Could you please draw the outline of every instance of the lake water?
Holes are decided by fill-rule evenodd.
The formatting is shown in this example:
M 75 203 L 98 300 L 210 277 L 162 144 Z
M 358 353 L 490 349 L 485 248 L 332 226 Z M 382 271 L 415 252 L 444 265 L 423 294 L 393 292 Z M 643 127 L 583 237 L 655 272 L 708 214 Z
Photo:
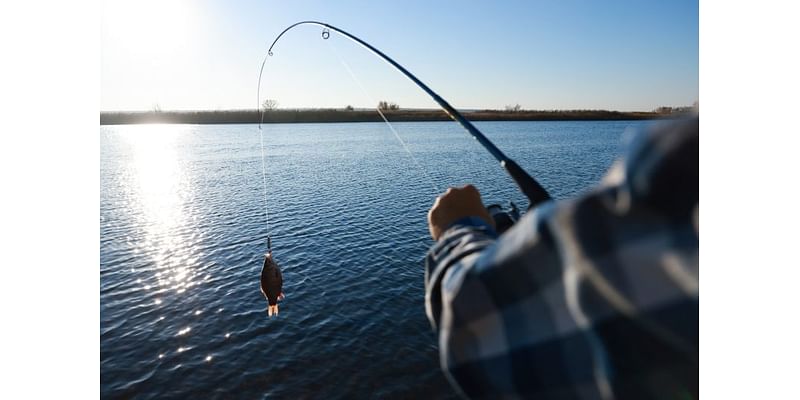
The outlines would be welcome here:
M 410 154 L 384 123 L 263 125 L 265 180 L 259 131 L 257 125 L 162 125 L 106 126 L 100 127 L 100 307 L 101 397 L 106 398 L 344 398 L 447 398 L 455 396 L 439 367 L 437 341 L 424 313 L 423 258 L 431 243 L 424 216 L 436 196 L 448 186 L 474 182 L 488 203 L 514 201 L 524 208 L 528 204 L 495 160 L 454 122 L 394 123 Z M 625 129 L 641 127 L 648 122 L 485 122 L 476 124 L 496 145 L 542 183 L 556 199 L 572 196 L 596 183 L 622 150 Z M 278 318 L 267 318 L 265 301 L 259 291 L 259 275 L 269 231 L 276 259 L 283 269 L 285 297 Z

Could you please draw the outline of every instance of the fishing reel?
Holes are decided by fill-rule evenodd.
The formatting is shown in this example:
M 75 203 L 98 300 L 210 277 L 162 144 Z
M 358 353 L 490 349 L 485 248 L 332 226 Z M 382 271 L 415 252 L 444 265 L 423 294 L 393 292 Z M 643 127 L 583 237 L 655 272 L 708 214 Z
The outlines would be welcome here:
M 495 222 L 496 232 L 501 235 L 515 224 L 520 218 L 520 210 L 513 201 L 509 201 L 509 206 L 506 208 L 499 204 L 492 204 L 486 207 L 490 215 Z

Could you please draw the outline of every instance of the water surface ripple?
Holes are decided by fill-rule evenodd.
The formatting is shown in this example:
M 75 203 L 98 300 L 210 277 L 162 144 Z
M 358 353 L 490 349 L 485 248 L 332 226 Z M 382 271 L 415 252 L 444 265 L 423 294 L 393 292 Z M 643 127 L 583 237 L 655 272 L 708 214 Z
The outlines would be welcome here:
M 427 173 L 421 171 L 383 123 L 350 124 L 277 124 L 264 126 L 269 218 L 276 258 L 283 268 L 286 298 L 278 318 L 269 319 L 257 283 L 267 236 L 259 133 L 255 125 L 149 125 L 100 127 L 100 303 L 101 397 L 106 398 L 160 398 L 183 397 L 218 398 L 455 398 L 439 367 L 436 339 L 424 314 L 423 257 L 430 244 L 424 218 L 437 193 L 433 189 L 472 182 L 478 186 L 487 202 L 527 203 L 493 158 L 454 123 L 399 123 L 394 126 Z M 597 182 L 621 150 L 625 130 L 642 122 L 488 122 L 477 124 L 496 145 L 537 178 L 557 198 L 569 197 Z

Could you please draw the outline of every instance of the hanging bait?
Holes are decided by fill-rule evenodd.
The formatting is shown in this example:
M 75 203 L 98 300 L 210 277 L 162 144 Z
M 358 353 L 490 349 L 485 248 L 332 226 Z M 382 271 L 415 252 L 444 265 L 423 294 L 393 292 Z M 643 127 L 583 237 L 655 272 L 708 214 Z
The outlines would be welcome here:
M 268 301 L 268 316 L 278 315 L 278 301 L 283 299 L 284 295 L 282 289 L 283 280 L 281 271 L 277 263 L 273 258 L 272 253 L 271 246 L 268 240 L 268 251 L 265 257 L 261 272 L 260 281 L 260 288 L 261 292 Z

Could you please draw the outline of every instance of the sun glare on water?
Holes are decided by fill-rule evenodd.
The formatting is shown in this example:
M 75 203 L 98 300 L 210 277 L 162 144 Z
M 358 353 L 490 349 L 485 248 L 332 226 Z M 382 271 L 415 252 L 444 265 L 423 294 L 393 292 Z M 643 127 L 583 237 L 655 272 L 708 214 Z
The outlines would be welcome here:
M 157 225 L 164 230 L 168 230 L 181 217 L 182 171 L 175 149 L 181 132 L 177 129 L 168 125 L 153 124 L 139 126 L 135 131 L 127 132 L 125 137 L 132 149 L 132 172 L 135 178 L 132 182 L 137 190 L 137 196 L 144 212 L 144 217 L 148 219 L 147 225 Z
M 131 127 L 122 135 L 132 151 L 128 167 L 128 190 L 131 196 L 131 211 L 138 219 L 138 225 L 142 227 L 144 236 L 137 246 L 141 252 L 153 260 L 153 269 L 148 268 L 146 280 L 140 280 L 141 286 L 153 284 L 157 293 L 163 290 L 170 290 L 177 294 L 182 294 L 197 283 L 192 281 L 197 273 L 195 269 L 198 259 L 191 245 L 184 236 L 188 220 L 187 207 L 191 207 L 190 198 L 193 189 L 186 171 L 186 161 L 180 157 L 179 150 L 190 135 L 189 128 L 181 126 L 153 124 Z M 160 306 L 161 300 L 157 299 L 155 304 Z

